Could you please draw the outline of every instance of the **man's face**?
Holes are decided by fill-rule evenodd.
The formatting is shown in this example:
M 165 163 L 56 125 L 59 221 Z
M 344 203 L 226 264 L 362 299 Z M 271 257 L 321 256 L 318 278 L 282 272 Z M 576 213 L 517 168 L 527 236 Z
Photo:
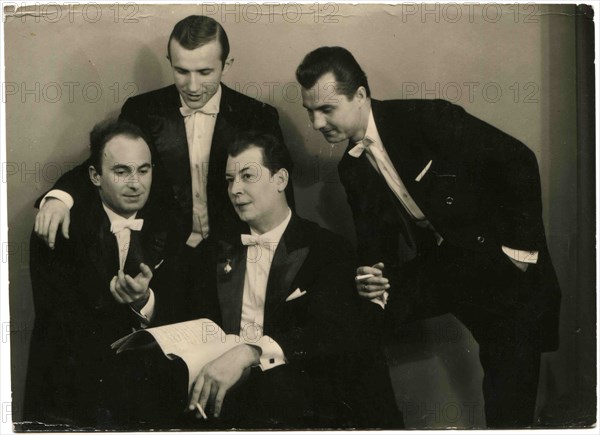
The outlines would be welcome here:
M 228 193 L 231 201 L 240 219 L 254 228 L 262 228 L 271 226 L 271 220 L 274 211 L 281 201 L 285 201 L 283 192 L 287 183 L 287 178 L 280 175 L 283 169 L 272 175 L 269 169 L 263 165 L 263 154 L 261 148 L 251 147 L 234 157 L 229 156 L 226 169 L 226 179 L 228 183 Z
M 126 218 L 131 216 L 145 205 L 149 195 L 152 181 L 152 171 L 151 154 L 148 146 L 142 138 L 133 138 L 119 134 L 106 143 L 102 156 L 102 174 L 98 173 L 94 167 L 90 165 L 89 172 L 92 183 L 98 187 L 100 196 L 104 204 L 116 213 Z
M 320 77 L 311 89 L 301 88 L 303 105 L 306 109 L 314 129 L 321 131 L 328 143 L 338 143 L 349 139 L 358 140 L 363 139 L 366 128 L 362 112 L 365 108 L 366 95 L 363 88 L 359 88 L 351 101 L 347 96 L 337 93 L 336 81 L 333 73 L 329 72 Z
M 184 48 L 173 38 L 170 42 L 170 58 L 175 84 L 185 103 L 192 109 L 202 108 L 211 97 L 216 93 L 222 77 L 227 71 L 232 62 L 229 58 L 223 66 L 221 59 L 221 47 L 218 41 L 214 40 L 197 48 L 190 50 Z

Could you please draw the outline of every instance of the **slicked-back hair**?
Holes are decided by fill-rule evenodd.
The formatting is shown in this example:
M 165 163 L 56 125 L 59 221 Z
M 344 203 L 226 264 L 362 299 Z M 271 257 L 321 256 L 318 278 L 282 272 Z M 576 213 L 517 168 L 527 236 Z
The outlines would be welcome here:
M 110 140 L 117 136 L 124 136 L 133 139 L 141 138 L 148 144 L 150 143 L 145 135 L 140 128 L 136 125 L 124 120 L 110 118 L 100 122 L 95 125 L 90 134 L 90 148 L 91 152 L 88 160 L 89 164 L 95 168 L 98 174 L 102 174 L 102 157 L 105 146 Z M 149 145 L 150 153 L 152 151 Z
M 307 54 L 296 70 L 296 76 L 297 80 L 303 88 L 308 89 L 312 88 L 319 79 L 325 74 L 331 72 L 334 76 L 336 80 L 336 89 L 338 94 L 345 95 L 348 99 L 352 100 L 357 89 L 361 86 L 365 87 L 367 97 L 370 97 L 370 90 L 366 75 L 351 53 L 346 48 L 334 46 L 335 47 L 321 47 Z
M 168 58 L 171 59 L 170 46 L 170 42 L 174 39 L 184 48 L 188 50 L 192 50 L 218 39 L 221 49 L 221 59 L 223 66 L 229 54 L 230 48 L 227 35 L 221 24 L 212 18 L 206 16 L 196 15 L 191 15 L 178 22 L 174 27 L 169 38 L 167 48 Z
M 235 140 L 228 146 L 228 155 L 233 157 L 237 156 L 248 149 L 255 147 L 260 149 L 263 157 L 263 165 L 268 168 L 272 175 L 283 168 L 286 169 L 291 177 L 293 166 L 293 162 L 288 150 L 279 139 L 272 135 L 255 131 L 246 131 L 237 135 Z

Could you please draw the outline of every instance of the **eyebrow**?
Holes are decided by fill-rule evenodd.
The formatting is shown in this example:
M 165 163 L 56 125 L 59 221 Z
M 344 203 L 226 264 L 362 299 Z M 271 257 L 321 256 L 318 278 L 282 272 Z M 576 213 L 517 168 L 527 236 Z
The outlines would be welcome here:
M 321 105 L 316 107 L 313 109 L 312 109 L 308 107 L 303 104 L 303 107 L 308 110 L 313 111 L 317 111 L 317 110 L 321 111 L 325 109 L 333 109 L 335 106 L 328 104 Z
M 185 72 L 195 71 L 202 72 L 213 72 L 214 70 L 214 68 L 206 67 L 208 68 L 203 68 L 196 70 L 190 70 L 186 68 L 174 65 L 173 64 L 173 68 L 180 71 Z
M 131 166 L 129 165 L 118 163 L 116 163 L 110 168 L 114 170 L 117 169 L 126 169 L 130 170 L 131 168 Z
M 132 166 L 133 165 L 129 165 L 120 163 L 115 163 L 111 168 L 112 170 L 119 169 L 124 169 L 131 170 Z M 137 168 L 137 170 L 144 168 L 152 167 L 152 164 L 150 163 L 144 163 Z

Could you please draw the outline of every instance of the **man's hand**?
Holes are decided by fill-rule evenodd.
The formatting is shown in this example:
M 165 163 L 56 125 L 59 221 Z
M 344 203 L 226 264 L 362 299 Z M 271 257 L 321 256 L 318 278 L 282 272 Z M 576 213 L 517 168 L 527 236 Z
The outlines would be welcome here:
M 369 299 L 375 299 L 381 297 L 384 293 L 384 292 L 390 288 L 389 281 L 387 278 L 383 277 L 384 264 L 380 262 L 371 267 L 367 266 L 362 266 L 357 269 L 356 286 L 359 295 L 364 298 Z M 362 275 L 372 275 L 372 276 L 361 279 Z
M 189 410 L 195 410 L 198 403 L 203 410 L 207 410 L 207 404 L 211 406 L 213 416 L 217 418 L 220 414 L 223 402 L 228 390 L 234 386 L 249 370 L 253 366 L 259 364 L 260 352 L 256 347 L 245 344 L 240 344 L 204 366 L 195 381 L 189 402 Z
M 145 304 L 149 297 L 149 284 L 153 276 L 151 269 L 143 263 L 140 266 L 140 272 L 134 279 L 119 269 L 117 276 L 114 276 L 110 283 L 110 291 L 116 301 L 122 304 L 131 304 L 134 309 L 138 312 Z
M 43 239 L 50 249 L 54 249 L 57 231 L 60 224 L 62 235 L 67 239 L 69 238 L 70 210 L 64 202 L 58 199 L 50 197 L 46 199 L 45 203 L 40 209 L 35 219 L 34 232 Z

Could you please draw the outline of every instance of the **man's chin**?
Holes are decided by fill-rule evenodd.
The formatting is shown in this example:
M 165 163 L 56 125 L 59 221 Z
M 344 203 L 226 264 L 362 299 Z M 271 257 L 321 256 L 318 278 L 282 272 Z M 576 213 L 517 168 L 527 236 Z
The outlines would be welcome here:
M 329 137 L 326 135 L 324 135 L 325 140 L 329 143 L 332 144 L 337 144 L 345 141 L 347 138 L 336 136 Z

